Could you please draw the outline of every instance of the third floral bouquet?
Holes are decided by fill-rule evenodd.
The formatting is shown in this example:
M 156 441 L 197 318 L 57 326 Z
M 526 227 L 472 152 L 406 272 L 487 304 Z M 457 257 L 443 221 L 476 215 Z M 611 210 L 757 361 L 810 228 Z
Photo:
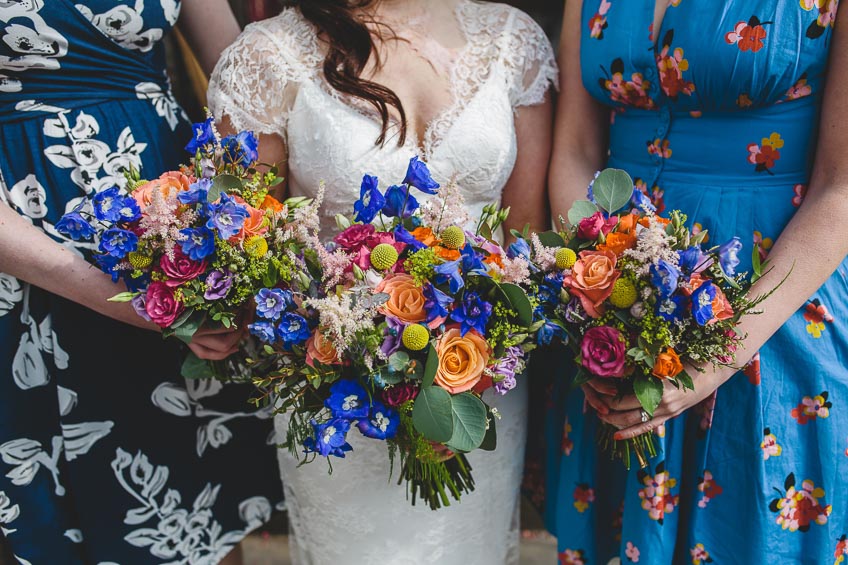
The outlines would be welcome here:
M 577 202 L 568 214 L 571 227 L 565 235 L 569 245 L 558 252 L 552 276 L 561 277 L 564 293 L 559 311 L 579 368 L 575 383 L 580 385 L 591 379 L 604 379 L 622 395 L 635 394 L 641 404 L 643 421 L 651 418 L 662 398 L 665 383 L 692 390 L 698 367 L 733 364 L 735 352 L 743 336 L 735 332 L 741 317 L 752 312 L 765 297 L 750 297 L 751 282 L 761 275 L 763 268 L 755 251 L 753 277 L 737 273 L 741 243 L 737 237 L 713 249 L 704 246 L 706 231 L 695 235 L 685 226 L 686 216 L 675 210 L 666 218 L 657 215 L 652 205 L 624 171 L 610 169 L 600 173 L 589 190 L 589 200 Z M 625 441 L 615 440 L 616 428 L 602 422 L 599 440 L 604 448 L 629 467 L 632 453 L 644 468 L 648 457 L 656 455 L 653 433 Z
M 529 261 L 510 255 L 493 239 L 508 212 L 487 206 L 474 231 L 462 229 L 469 222 L 457 188 L 452 184 L 440 190 L 423 163 L 412 158 L 404 181 L 381 192 L 376 177 L 364 177 L 353 220 L 337 216 L 339 231 L 328 248 L 315 244 L 308 260 L 317 283 L 304 293 L 285 288 L 266 288 L 257 297 L 257 321 L 250 328 L 277 358 L 276 368 L 256 377 L 257 386 L 280 397 L 280 412 L 291 418 L 286 445 L 292 452 L 342 457 L 352 450 L 347 438 L 354 433 L 387 443 L 388 455 L 397 465 L 413 504 L 419 498 L 435 510 L 474 488 L 466 452 L 495 449 L 497 411 L 484 401 L 483 393 L 506 394 L 515 387 L 534 343 L 533 305 L 523 285 L 529 281 Z M 293 332 L 285 318 L 297 319 L 297 331 Z M 415 194 L 431 196 L 420 204 Z

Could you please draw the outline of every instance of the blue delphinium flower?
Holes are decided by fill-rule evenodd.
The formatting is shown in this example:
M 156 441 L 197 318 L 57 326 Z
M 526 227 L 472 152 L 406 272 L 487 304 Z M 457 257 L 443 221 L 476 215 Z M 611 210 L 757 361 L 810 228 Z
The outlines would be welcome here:
M 203 122 L 192 124 L 193 137 L 189 143 L 185 147 L 186 151 L 193 155 L 200 149 L 215 142 L 215 136 L 213 127 L 214 119 L 210 118 Z
M 191 185 L 190 184 L 189 190 L 180 192 L 177 197 L 180 203 L 187 205 L 205 204 L 207 201 L 208 192 L 212 185 L 212 180 L 207 178 L 201 178 Z
M 361 385 L 354 381 L 348 380 L 340 380 L 333 384 L 330 389 L 330 396 L 325 400 L 324 404 L 331 412 L 334 418 L 357 419 L 368 417 L 370 409 L 370 400 L 367 392 Z
M 95 217 L 100 221 L 113 222 L 124 221 L 131 222 L 140 218 L 141 214 L 140 208 L 134 199 L 121 194 L 119 187 L 113 187 L 96 194 L 92 200 Z
M 669 297 L 676 292 L 681 274 L 679 268 L 666 260 L 661 259 L 656 263 L 651 266 L 652 283 L 663 298 Z
M 276 342 L 275 326 L 271 322 L 265 321 L 258 321 L 247 326 L 250 333 L 265 343 L 272 344 Z
M 251 167 L 258 159 L 258 140 L 252 131 L 243 131 L 235 135 L 230 135 L 223 139 L 221 143 L 223 151 L 223 157 L 225 162 L 229 164 L 235 164 L 247 168 Z
M 424 307 L 427 315 L 426 322 L 429 323 L 439 318 L 446 318 L 449 313 L 448 307 L 453 303 L 454 298 L 435 287 L 431 284 L 427 283 L 423 287 L 422 291 L 425 299 L 425 303 Z
M 731 240 L 720 246 L 719 250 L 720 264 L 723 271 L 729 276 L 734 276 L 736 273 L 736 269 L 740 263 L 738 256 L 743 247 L 741 240 L 737 237 L 733 237 Z
M 685 297 L 679 295 L 675 296 L 663 296 L 659 297 L 656 307 L 657 315 L 668 321 L 675 321 L 682 318 L 684 309 Z
M 360 190 L 360 199 L 354 203 L 354 211 L 356 212 L 355 221 L 366 223 L 371 223 L 385 205 L 385 198 L 378 188 L 378 177 L 366 174 L 363 178 Z
M 276 289 L 269 289 L 265 288 L 260 290 L 257 294 L 254 299 L 257 305 L 256 312 L 260 317 L 270 320 L 276 320 L 287 310 L 293 305 L 293 294 L 290 290 Z
M 643 193 L 640 189 L 634 187 L 633 194 L 631 198 L 631 204 L 636 208 L 644 212 L 655 212 L 656 208 L 649 197 Z
M 122 258 L 106 254 L 95 254 L 94 259 L 101 270 L 103 272 L 110 275 L 113 283 L 117 283 L 120 278 L 121 278 L 122 272 L 115 268 L 121 263 Z
M 416 188 L 421 191 L 427 194 L 434 195 L 438 192 L 440 185 L 434 181 L 427 165 L 415 156 L 410 160 L 407 172 L 405 177 L 403 183 Z
M 335 419 L 319 425 L 315 420 L 311 421 L 316 438 L 308 438 L 304 441 L 304 445 L 306 453 L 317 453 L 325 457 L 332 455 L 340 458 L 344 458 L 346 452 L 352 451 L 352 447 L 346 440 L 346 435 L 350 428 L 351 424 L 349 420 Z
M 283 343 L 285 349 L 289 350 L 294 346 L 301 345 L 307 341 L 311 334 L 308 326 L 308 322 L 300 315 L 291 312 L 285 314 L 282 318 L 277 328 L 277 336 Z
M 486 335 L 486 325 L 492 313 L 493 308 L 491 304 L 482 299 L 477 292 L 471 291 L 467 291 L 464 295 L 462 300 L 459 306 L 451 312 L 450 318 L 455 321 L 461 323 L 461 335 L 463 336 L 472 329 L 476 330 L 480 335 Z
M 519 257 L 529 261 L 531 258 L 531 248 L 525 239 L 518 239 L 508 246 L 507 251 L 507 256 L 512 259 Z
M 483 256 L 473 249 L 470 243 L 466 242 L 465 246 L 460 250 L 461 255 L 460 262 L 461 260 L 462 270 L 467 274 L 474 274 L 488 277 L 488 269 L 483 262 Z
M 76 210 L 66 214 L 56 223 L 55 228 L 59 233 L 68 237 L 75 241 L 90 241 L 96 233 L 94 227 Z
M 245 220 L 249 217 L 249 213 L 246 207 L 238 203 L 227 194 L 222 194 L 219 201 L 208 206 L 209 218 L 206 225 L 210 229 L 217 230 L 221 239 L 228 239 L 238 234 L 243 227 Z
M 436 274 L 436 282 L 440 284 L 448 282 L 450 291 L 455 294 L 464 287 L 464 281 L 460 269 L 460 260 L 456 260 L 437 265 L 433 268 Z
M 214 233 L 209 229 L 204 227 L 196 228 L 184 229 L 179 232 L 187 238 L 179 243 L 184 253 L 193 260 L 198 261 L 202 260 L 211 255 L 215 252 L 215 244 Z
M 410 247 L 415 251 L 418 251 L 427 248 L 427 246 L 418 240 L 401 224 L 399 224 L 394 231 L 395 240 Z
M 419 208 L 419 204 L 416 198 L 409 193 L 409 187 L 395 185 L 388 188 L 384 196 L 385 200 L 385 204 L 382 209 L 382 213 L 388 217 L 408 218 Z
M 593 190 L 594 184 L 596 180 L 600 174 L 600 171 L 597 171 L 594 176 L 587 188 L 587 199 L 594 204 L 598 204 L 595 199 Z
M 559 303 L 564 276 L 561 272 L 555 274 L 547 275 L 540 284 L 537 295 L 538 300 L 543 304 L 557 305 Z
M 699 325 L 704 326 L 713 319 L 714 313 L 712 303 L 716 296 L 716 288 L 711 281 L 706 281 L 692 293 L 692 310 L 694 318 Z
M 699 272 L 708 267 L 711 261 L 707 255 L 702 250 L 699 246 L 692 246 L 687 249 L 682 251 L 678 251 L 679 262 L 679 266 L 683 272 L 688 273 Z
M 138 238 L 135 233 L 125 230 L 117 228 L 111 228 L 102 235 L 99 248 L 102 252 L 115 257 L 121 258 L 125 257 L 131 252 L 136 250 L 138 246 Z
M 367 418 L 362 419 L 358 422 L 357 426 L 362 434 L 369 438 L 381 440 L 391 439 L 396 435 L 400 420 L 398 413 L 376 401 L 371 407 L 370 413 Z
M 565 332 L 562 327 L 552 322 L 548 318 L 544 318 L 544 324 L 539 329 L 537 333 L 537 344 L 541 346 L 549 346 L 555 339 L 563 340 L 565 336 Z

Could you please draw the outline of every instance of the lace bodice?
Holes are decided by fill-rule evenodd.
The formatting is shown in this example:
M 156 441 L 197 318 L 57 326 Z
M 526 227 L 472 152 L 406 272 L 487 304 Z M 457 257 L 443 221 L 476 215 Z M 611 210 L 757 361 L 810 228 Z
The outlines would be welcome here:
M 374 145 L 380 131 L 379 121 L 359 104 L 329 88 L 322 74 L 323 53 L 314 28 L 296 9 L 287 9 L 280 16 L 249 26 L 235 44 L 224 53 L 212 77 L 209 93 L 209 107 L 218 119 L 227 114 L 236 129 L 251 129 L 258 133 L 279 135 L 288 147 L 289 188 L 293 195 L 314 196 L 321 181 L 327 184 L 327 197 L 322 211 L 324 231 L 332 229 L 335 214 L 348 213 L 357 197 L 362 174 L 375 174 L 385 182 L 402 179 L 409 157 L 419 153 L 442 184 L 455 177 L 473 218 L 486 204 L 499 200 L 514 166 L 517 153 L 514 114 L 519 107 L 541 103 L 557 75 L 551 44 L 537 24 L 524 13 L 507 5 L 460 0 L 454 11 L 465 41 L 450 70 L 450 104 L 429 123 L 422 141 L 411 135 L 403 146 L 397 146 L 398 126 L 393 126 L 384 147 Z

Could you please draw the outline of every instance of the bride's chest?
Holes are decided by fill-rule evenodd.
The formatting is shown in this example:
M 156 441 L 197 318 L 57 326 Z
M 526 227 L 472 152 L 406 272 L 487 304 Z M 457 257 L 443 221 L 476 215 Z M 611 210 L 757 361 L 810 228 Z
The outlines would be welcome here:
M 378 121 L 312 82 L 303 83 L 289 113 L 287 132 L 289 182 L 293 192 L 312 195 L 321 182 L 326 185 L 329 207 L 337 201 L 339 209 L 349 207 L 357 197 L 362 176 L 367 173 L 378 176 L 383 187 L 402 180 L 410 157 L 418 155 L 428 163 L 437 181 L 444 183 L 454 178 L 469 202 L 498 200 L 514 166 L 517 152 L 514 114 L 503 79 L 495 73 L 469 97 L 456 100 L 429 124 L 423 139 L 417 140 L 414 134 L 409 135 L 406 144 L 397 145 L 398 127 L 392 126 L 384 146 L 374 145 L 381 129 Z

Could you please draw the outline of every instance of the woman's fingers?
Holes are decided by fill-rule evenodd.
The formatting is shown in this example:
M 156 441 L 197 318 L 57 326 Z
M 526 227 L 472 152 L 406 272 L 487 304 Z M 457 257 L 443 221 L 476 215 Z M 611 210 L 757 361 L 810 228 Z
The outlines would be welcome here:
M 583 384 L 582 387 L 587 403 L 601 415 L 607 414 L 609 413 L 609 409 L 595 389 L 587 384 Z
M 601 416 L 601 420 L 620 429 L 626 429 L 639 424 L 642 422 L 642 418 L 641 409 L 637 410 L 630 410 L 622 412 L 610 412 L 607 414 Z
M 667 421 L 667 418 L 663 417 L 655 417 L 644 423 L 640 423 L 625 429 L 621 429 L 615 434 L 614 439 L 621 441 L 622 440 L 629 440 L 644 434 L 652 432 Z
M 606 402 L 612 411 L 623 412 L 641 409 L 641 403 L 635 395 L 629 395 L 624 397 L 609 399 Z
M 189 344 L 189 348 L 198 358 L 210 361 L 221 361 L 225 359 L 235 352 L 235 350 L 216 351 L 197 343 L 193 342 Z
M 596 391 L 601 394 L 609 396 L 616 396 L 618 393 L 618 389 L 612 384 L 603 379 L 594 378 L 586 383 Z

